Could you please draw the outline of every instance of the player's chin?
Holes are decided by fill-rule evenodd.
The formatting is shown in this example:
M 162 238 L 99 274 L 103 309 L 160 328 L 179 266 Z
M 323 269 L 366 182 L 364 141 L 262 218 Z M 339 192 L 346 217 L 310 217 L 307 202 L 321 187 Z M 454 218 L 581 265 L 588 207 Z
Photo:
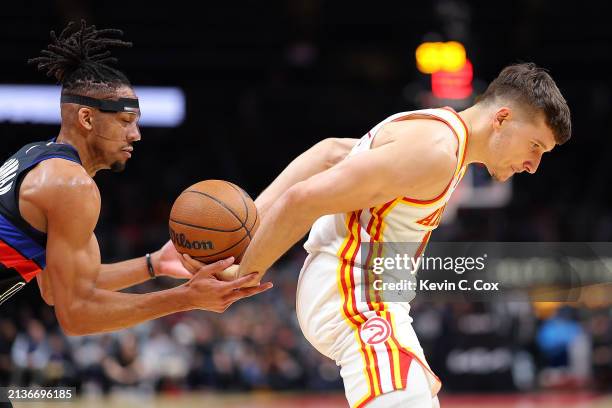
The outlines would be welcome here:
M 110 169 L 112 171 L 117 173 L 125 170 L 127 160 L 123 160 L 125 161 L 116 161 L 111 164 Z
M 497 181 L 502 182 L 504 182 L 508 180 L 512 177 L 513 173 L 509 173 L 503 176 L 500 176 L 497 180 Z
M 508 180 L 513 174 L 513 173 L 500 174 L 496 172 L 492 172 L 494 173 L 491 173 L 491 176 L 495 181 L 500 182 L 504 182 Z

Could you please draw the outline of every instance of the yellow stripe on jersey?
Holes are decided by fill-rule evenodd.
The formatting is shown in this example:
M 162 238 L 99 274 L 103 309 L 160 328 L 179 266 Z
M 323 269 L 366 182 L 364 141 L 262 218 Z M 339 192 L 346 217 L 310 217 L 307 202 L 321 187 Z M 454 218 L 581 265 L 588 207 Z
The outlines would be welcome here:
M 393 376 L 393 385 L 395 389 L 403 389 L 401 368 L 400 367 L 400 352 L 396 344 L 392 341 L 387 341 L 388 351 L 391 355 L 390 364 L 393 368 L 392 370 Z M 377 229 L 375 235 L 378 243 L 384 242 L 384 231 L 386 227 L 385 218 L 399 202 L 399 200 L 395 200 L 390 206 L 383 211 L 377 219 L 377 223 L 372 225 L 377 225 Z M 374 310 L 381 312 L 377 313 L 386 320 L 390 320 L 392 314 L 385 310 L 384 299 L 381 299 L 382 301 L 372 305 Z
M 346 214 L 346 220 L 347 236 L 338 251 L 339 264 L 337 272 L 338 288 L 341 294 L 342 303 L 341 306 L 341 312 L 344 319 L 354 332 L 355 339 L 359 346 L 364 368 L 363 372 L 368 386 L 368 391 L 364 397 L 360 399 L 356 406 L 361 406 L 375 395 L 381 391 L 378 385 L 378 377 L 372 353 L 367 344 L 362 341 L 359 332 L 359 326 L 365 321 L 364 317 L 360 315 L 354 300 L 355 290 L 351 281 L 352 266 L 354 258 L 359 250 L 360 232 L 359 216 L 361 212 L 354 212 Z

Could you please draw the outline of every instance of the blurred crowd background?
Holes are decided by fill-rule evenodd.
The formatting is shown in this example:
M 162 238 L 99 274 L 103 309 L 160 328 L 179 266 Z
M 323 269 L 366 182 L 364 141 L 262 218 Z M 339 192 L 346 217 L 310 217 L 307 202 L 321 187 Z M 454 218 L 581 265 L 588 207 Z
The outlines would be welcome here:
M 506 64 L 528 60 L 548 68 L 571 106 L 574 132 L 572 140 L 545 156 L 537 175 L 516 175 L 509 204 L 496 208 L 460 208 L 454 220 L 441 226 L 432 236 L 435 241 L 612 241 L 612 207 L 610 159 L 612 148 L 610 133 L 612 40 L 605 5 L 522 0 L 505 4 L 456 0 L 363 4 L 319 0 L 218 2 L 203 5 L 203 11 L 195 12 L 188 2 L 159 3 L 55 0 L 6 3 L 0 13 L 2 84 L 49 84 L 49 80 L 25 63 L 49 43 L 49 29 L 60 30 L 70 20 L 84 18 L 100 27 L 120 27 L 135 48 L 117 51 L 119 66 L 136 85 L 178 86 L 186 93 L 186 120 L 177 128 L 145 128 L 124 174 L 103 172 L 96 176 L 102 195 L 102 215 L 96 231 L 105 263 L 121 260 L 156 250 L 168 239 L 167 218 L 174 198 L 187 186 L 202 179 L 219 178 L 235 182 L 255 197 L 295 156 L 324 137 L 360 137 L 391 113 L 446 104 L 459 110 L 470 104 Z M 52 308 L 44 304 L 32 283 L 0 308 L 0 384 L 75 385 L 85 392 L 102 393 L 119 390 L 179 392 L 197 389 L 232 390 L 341 390 L 338 367 L 315 351 L 302 337 L 294 315 L 295 287 L 305 251 L 296 246 L 268 275 L 276 287 L 267 294 L 235 304 L 223 315 L 201 312 L 180 313 L 114 334 L 68 338 L 60 332 Z M 442 378 L 445 391 L 508 391 L 593 389 L 612 391 L 612 320 L 609 306 L 513 303 L 432 303 L 420 298 L 413 305 L 414 325 L 434 371 Z M 463 43 L 474 68 L 473 95 L 462 100 L 440 100 L 430 93 L 430 77 L 416 70 L 414 51 L 421 42 L 454 40 Z M 59 126 L 0 123 L 3 158 L 28 142 L 55 137 Z M 173 286 L 176 282 L 160 278 L 132 290 L 143 292 Z

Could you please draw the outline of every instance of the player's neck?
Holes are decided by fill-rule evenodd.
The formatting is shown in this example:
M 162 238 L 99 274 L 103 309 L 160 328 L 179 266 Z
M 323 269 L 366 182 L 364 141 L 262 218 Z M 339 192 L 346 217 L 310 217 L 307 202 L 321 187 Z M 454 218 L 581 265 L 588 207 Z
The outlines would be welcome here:
M 465 123 L 468 129 L 468 142 L 467 142 L 465 163 L 469 164 L 474 163 L 486 163 L 488 158 L 488 142 L 490 131 L 490 127 L 487 122 L 487 116 L 482 107 L 475 105 L 465 110 L 458 113 Z
M 96 162 L 94 153 L 91 150 L 85 138 L 81 135 L 70 129 L 62 127 L 59 134 L 56 139 L 57 143 L 69 144 L 77 150 L 82 165 L 89 175 L 93 177 L 95 173 L 105 167 Z

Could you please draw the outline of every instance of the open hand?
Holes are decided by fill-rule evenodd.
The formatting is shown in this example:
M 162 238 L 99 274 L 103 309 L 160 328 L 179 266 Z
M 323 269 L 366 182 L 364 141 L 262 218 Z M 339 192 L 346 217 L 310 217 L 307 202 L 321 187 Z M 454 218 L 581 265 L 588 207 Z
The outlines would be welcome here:
M 240 265 L 232 265 L 215 275 L 219 280 L 228 281 L 233 281 L 240 277 Z M 182 254 L 181 259 L 183 266 L 192 273 L 194 273 L 201 267 L 205 266 L 205 264 L 191 257 L 187 254 Z M 256 286 L 260 284 L 261 276 L 259 276 L 258 279 L 251 279 L 245 287 L 249 287 Z
M 191 279 L 193 276 L 193 272 L 185 267 L 181 261 L 181 255 L 176 250 L 171 240 L 169 240 L 163 245 L 161 249 L 155 252 L 151 255 L 151 259 L 156 276 L 166 276 L 181 279 Z
M 191 280 L 186 284 L 189 289 L 192 304 L 196 308 L 221 313 L 225 311 L 231 304 L 238 300 L 258 294 L 272 288 L 272 282 L 267 282 L 253 287 L 253 279 L 258 278 L 255 273 L 241 277 L 229 282 L 222 281 L 217 278 L 219 274 L 232 265 L 235 258 L 231 257 L 224 260 L 219 261 L 209 265 L 204 265 L 195 271 Z

